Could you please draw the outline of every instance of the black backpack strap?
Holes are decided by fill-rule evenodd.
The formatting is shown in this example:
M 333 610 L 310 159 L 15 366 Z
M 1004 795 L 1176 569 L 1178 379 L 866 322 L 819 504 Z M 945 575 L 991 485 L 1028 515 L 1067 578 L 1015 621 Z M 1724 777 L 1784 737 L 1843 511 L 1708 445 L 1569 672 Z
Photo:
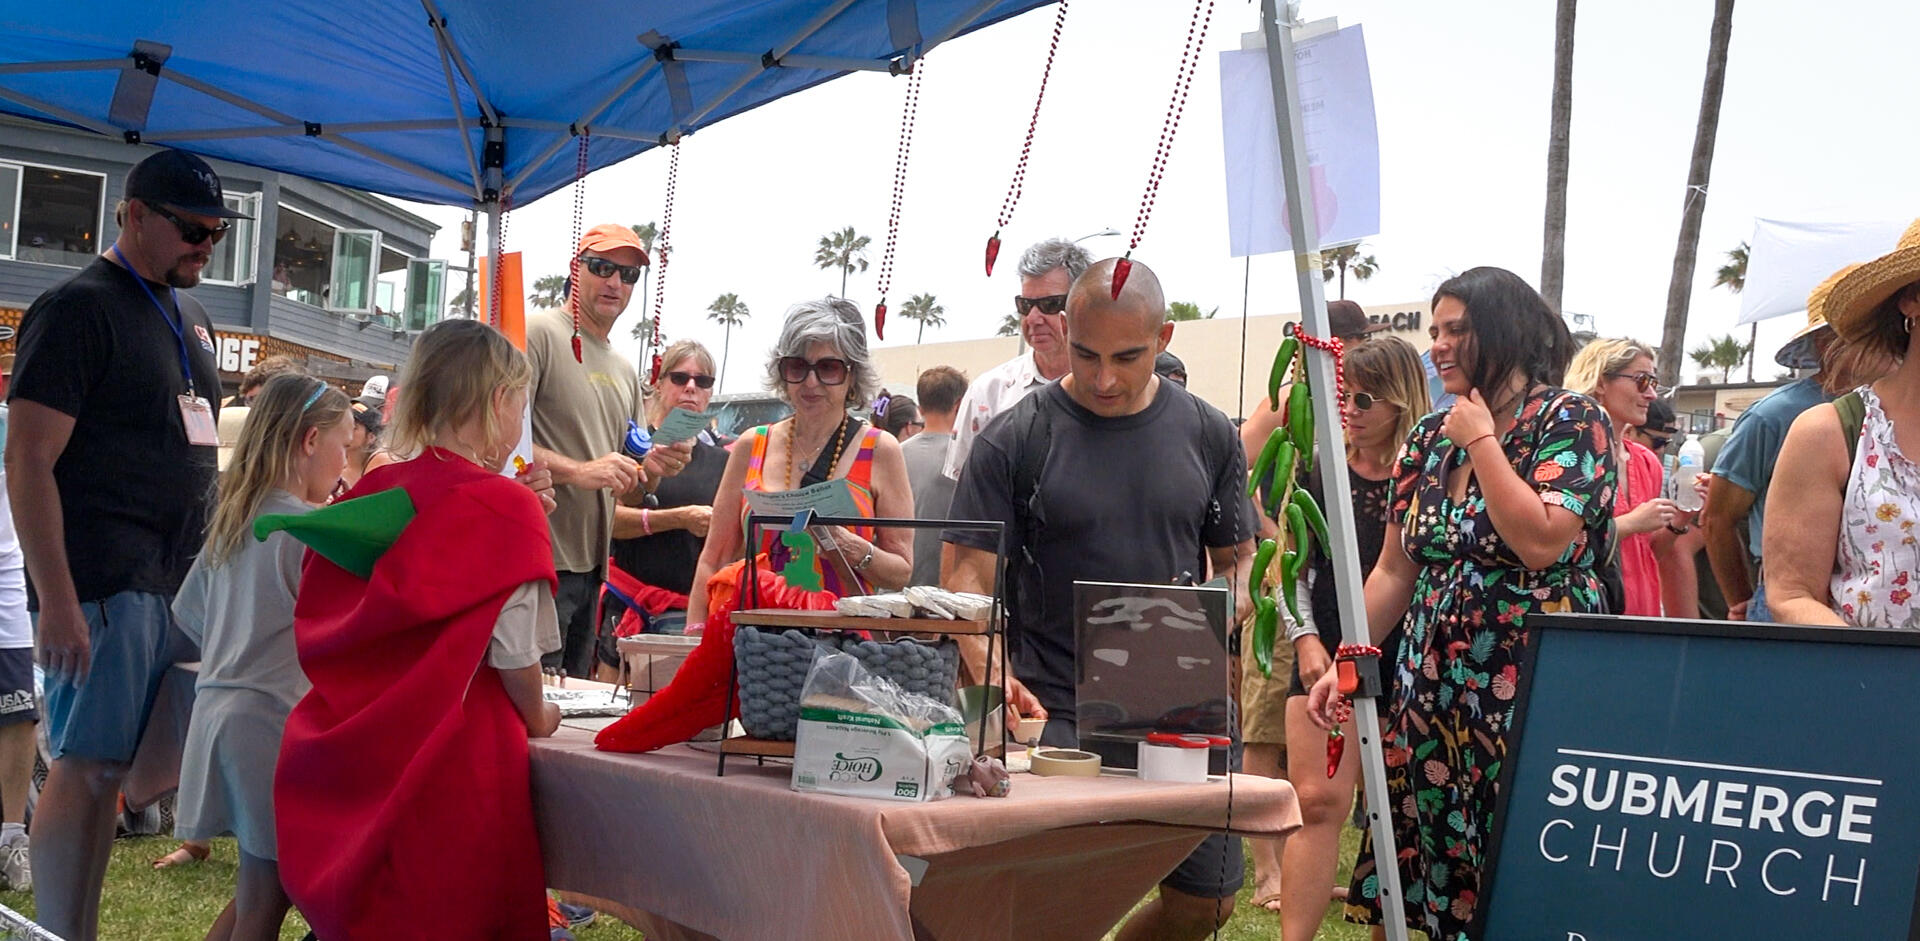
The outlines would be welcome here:
M 1847 449 L 1849 468 L 1854 463 L 1865 416 L 1864 401 L 1857 390 L 1834 399 L 1833 404 L 1838 414 Z

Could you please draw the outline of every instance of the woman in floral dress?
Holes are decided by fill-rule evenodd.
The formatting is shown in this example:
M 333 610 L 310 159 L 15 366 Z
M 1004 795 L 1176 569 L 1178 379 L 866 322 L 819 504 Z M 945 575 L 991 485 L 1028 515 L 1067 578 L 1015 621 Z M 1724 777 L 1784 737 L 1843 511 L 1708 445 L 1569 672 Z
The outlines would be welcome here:
M 1406 631 L 1384 717 L 1389 809 L 1399 853 L 1407 923 L 1439 941 L 1465 937 L 1480 899 L 1498 781 L 1504 759 L 1527 617 L 1534 612 L 1598 612 L 1605 596 L 1594 566 L 1605 554 L 1616 478 L 1604 413 L 1592 399 L 1557 387 L 1575 346 L 1565 326 L 1540 296 L 1512 272 L 1483 266 L 1443 283 L 1433 300 L 1432 360 L 1455 405 L 1425 417 L 1409 436 L 1398 462 L 1393 513 L 1383 552 L 1364 589 L 1370 629 L 1377 645 L 1398 624 Z M 1369 924 L 1382 919 L 1371 846 L 1362 846 L 1346 916 Z M 1334 674 L 1330 670 L 1314 688 L 1309 708 L 1323 725 L 1330 725 Z
M 1830 392 L 1858 386 L 1835 402 L 1810 408 L 1794 422 L 1782 447 L 1769 496 L 1764 537 L 1768 599 L 1776 621 L 1787 623 L 1920 629 L 1920 462 L 1920 329 L 1920 220 L 1915 220 L 1892 253 L 1857 267 L 1834 284 L 1826 309 L 1838 340 L 1827 352 L 1821 375 Z M 1843 404 L 1853 418 L 1842 420 Z

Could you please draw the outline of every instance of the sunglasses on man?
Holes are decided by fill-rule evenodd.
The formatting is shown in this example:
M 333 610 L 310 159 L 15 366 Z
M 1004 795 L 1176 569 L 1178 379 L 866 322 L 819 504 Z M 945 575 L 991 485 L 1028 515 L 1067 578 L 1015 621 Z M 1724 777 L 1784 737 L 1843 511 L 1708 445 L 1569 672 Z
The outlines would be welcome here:
M 715 377 L 710 375 L 696 374 L 680 371 L 669 371 L 665 375 L 669 382 L 676 386 L 685 387 L 690 381 L 701 390 L 711 389 L 715 383 Z
M 780 375 L 785 382 L 792 384 L 805 383 L 809 374 L 815 375 L 823 386 L 836 386 L 846 383 L 849 377 L 849 368 L 844 360 L 836 358 L 825 358 L 811 362 L 799 356 L 785 356 L 778 361 Z
M 148 202 L 146 204 L 151 211 L 172 223 L 178 231 L 183 242 L 190 245 L 199 245 L 205 243 L 210 239 L 215 243 L 221 241 L 232 228 L 231 222 L 224 220 L 211 227 L 185 220 L 171 211 L 160 205 Z
M 1038 308 L 1041 313 L 1048 315 L 1058 315 L 1064 313 L 1068 295 L 1062 294 L 1031 298 L 1017 295 L 1014 299 L 1017 312 L 1023 318 L 1031 309 Z
M 610 278 L 617 272 L 622 282 L 629 285 L 636 284 L 640 279 L 643 268 L 639 266 L 621 265 L 609 259 L 593 256 L 581 256 L 582 265 L 593 275 L 600 278 Z

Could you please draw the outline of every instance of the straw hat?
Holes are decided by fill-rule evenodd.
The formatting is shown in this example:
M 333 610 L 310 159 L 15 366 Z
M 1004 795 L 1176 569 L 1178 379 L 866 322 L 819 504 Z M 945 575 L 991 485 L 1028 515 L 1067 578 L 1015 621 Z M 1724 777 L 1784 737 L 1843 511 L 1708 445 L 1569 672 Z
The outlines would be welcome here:
M 1833 288 L 1845 277 L 1863 265 L 1856 263 L 1845 266 L 1830 276 L 1810 292 L 1807 302 L 1807 324 L 1784 343 L 1776 353 L 1775 360 L 1781 366 L 1792 369 L 1813 369 L 1821 366 L 1814 348 L 1814 337 L 1820 330 L 1830 328 L 1826 315 Z
M 1871 333 L 1874 326 L 1873 314 L 1878 307 L 1903 288 L 1920 280 L 1920 219 L 1916 219 L 1902 235 L 1895 250 L 1860 266 L 1834 285 L 1827 303 L 1829 319 L 1837 333 L 1848 340 L 1859 340 Z

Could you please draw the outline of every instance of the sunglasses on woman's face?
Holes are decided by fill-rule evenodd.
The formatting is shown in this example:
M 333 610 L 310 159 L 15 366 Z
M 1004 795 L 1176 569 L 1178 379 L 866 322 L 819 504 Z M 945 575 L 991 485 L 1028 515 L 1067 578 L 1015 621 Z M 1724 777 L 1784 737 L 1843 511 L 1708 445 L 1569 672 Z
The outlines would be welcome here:
M 1607 377 L 1611 378 L 1632 380 L 1638 391 L 1643 393 L 1658 391 L 1657 376 L 1653 373 L 1645 372 L 1637 373 L 1606 373 Z
M 1385 399 L 1362 391 L 1340 392 L 1339 401 L 1343 407 L 1350 402 L 1360 411 L 1369 411 L 1377 404 L 1388 404 Z
M 1064 313 L 1067 298 L 1066 294 L 1059 294 L 1033 298 L 1022 296 L 1015 296 L 1014 301 L 1017 312 L 1023 318 L 1031 309 L 1038 308 L 1041 313 L 1048 315 L 1058 315 Z
M 593 275 L 600 278 L 610 278 L 617 272 L 622 282 L 629 285 L 637 283 L 641 278 L 642 267 L 622 265 L 609 259 L 593 256 L 582 256 L 581 261 L 584 267 Z
M 849 370 L 845 361 L 837 358 L 825 358 L 811 362 L 797 356 L 786 356 L 779 359 L 779 370 L 784 381 L 793 384 L 805 383 L 809 374 L 816 376 L 822 385 L 837 386 L 848 382 Z
M 673 385 L 685 387 L 689 382 L 694 383 L 701 390 L 711 389 L 716 381 L 714 376 L 678 371 L 666 372 L 666 377 Z

